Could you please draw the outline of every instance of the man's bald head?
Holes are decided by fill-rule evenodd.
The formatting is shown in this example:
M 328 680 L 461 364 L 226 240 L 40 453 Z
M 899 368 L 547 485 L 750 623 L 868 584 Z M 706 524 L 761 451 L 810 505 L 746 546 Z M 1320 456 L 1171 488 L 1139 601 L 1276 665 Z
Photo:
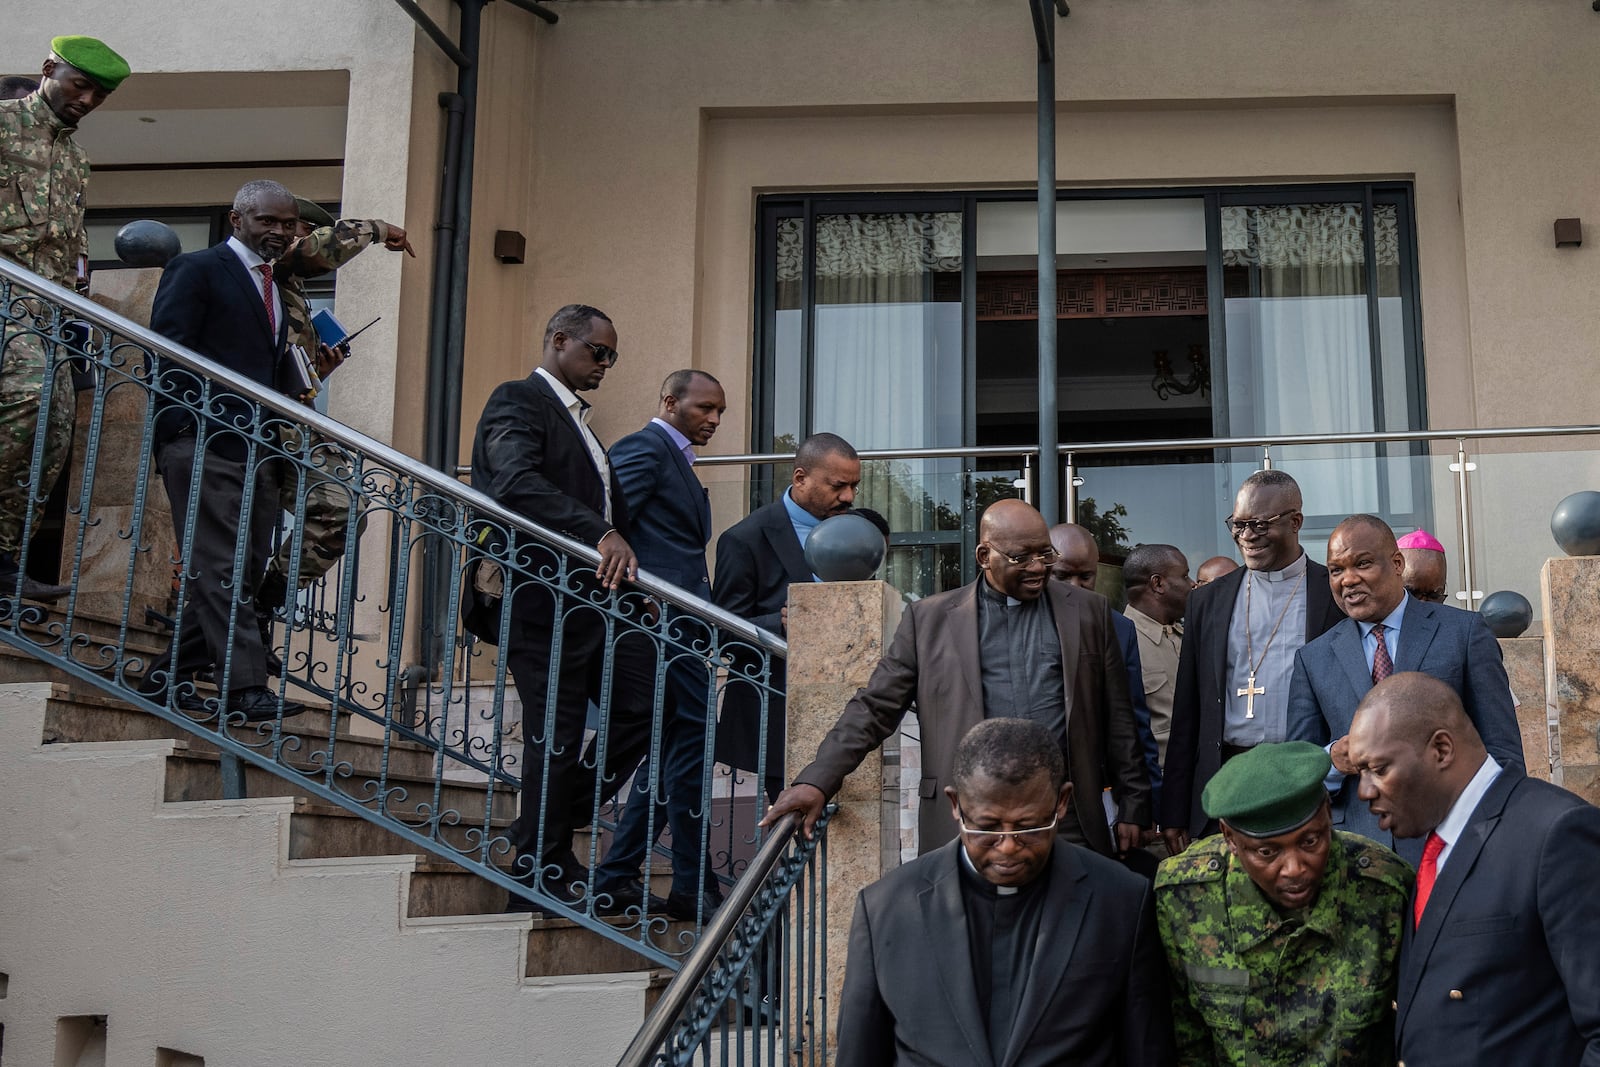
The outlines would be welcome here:
M 1043 592 L 1053 554 L 1048 527 L 1038 511 L 1020 499 L 1008 498 L 992 503 L 980 518 L 976 559 L 985 581 L 997 592 L 1020 601 L 1036 600 Z
M 1445 603 L 1448 598 L 1448 582 L 1447 559 L 1442 551 L 1426 548 L 1403 548 L 1399 550 L 1403 560 L 1403 582 L 1408 592 L 1417 599 L 1433 603 Z
M 1058 558 L 1051 566 L 1051 578 L 1091 590 L 1095 589 L 1098 573 L 1099 549 L 1092 534 L 1083 526 L 1071 523 L 1063 523 L 1050 528 L 1049 535 L 1053 547 L 1058 554 Z
M 1203 585 L 1222 577 L 1239 568 L 1239 564 L 1230 557 L 1220 556 L 1214 556 L 1204 561 L 1196 571 L 1196 586 Z
M 1008 537 L 1031 536 L 1041 536 L 1048 540 L 1048 529 L 1042 515 L 1028 503 L 1018 498 L 1006 498 L 994 502 L 983 512 L 979 523 L 978 536 L 980 541 L 991 541 Z

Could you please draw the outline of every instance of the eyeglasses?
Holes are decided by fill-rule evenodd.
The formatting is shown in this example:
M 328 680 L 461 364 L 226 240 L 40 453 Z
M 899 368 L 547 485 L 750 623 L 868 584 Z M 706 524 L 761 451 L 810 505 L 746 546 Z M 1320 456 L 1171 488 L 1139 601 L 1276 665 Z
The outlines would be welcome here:
M 1442 588 L 1431 590 L 1422 590 L 1407 586 L 1407 591 L 1415 598 L 1422 601 L 1434 603 L 1445 603 L 1449 597 L 1446 589 Z
M 1240 536 L 1247 530 L 1259 536 L 1267 534 L 1272 525 L 1280 520 L 1295 515 L 1297 511 L 1292 509 L 1282 513 L 1264 518 L 1240 520 L 1236 520 L 1231 515 L 1224 520 L 1225 527 L 1229 529 L 1234 537 Z
M 1013 566 L 1022 566 L 1032 563 L 1038 563 L 1048 567 L 1060 558 L 1060 553 L 1053 548 L 1037 553 L 1014 556 L 999 549 L 988 542 L 983 542 L 988 548 Z
M 991 846 L 998 846 L 1004 838 L 1010 837 L 1019 845 L 1028 845 L 1037 844 L 1047 840 L 1049 835 L 1055 831 L 1059 820 L 1059 815 L 1053 817 L 1047 825 L 1017 830 L 1003 831 L 973 829 L 966 826 L 964 813 L 958 805 L 958 825 L 962 833 L 974 838 L 979 843 Z
M 615 365 L 620 357 L 617 350 L 608 346 L 596 344 L 581 338 L 572 338 L 591 349 L 596 362 L 609 368 Z

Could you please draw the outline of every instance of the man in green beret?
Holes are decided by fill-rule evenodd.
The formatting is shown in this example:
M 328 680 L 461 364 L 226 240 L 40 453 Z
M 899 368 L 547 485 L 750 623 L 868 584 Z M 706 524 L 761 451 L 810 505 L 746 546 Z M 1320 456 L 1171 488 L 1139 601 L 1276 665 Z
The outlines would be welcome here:
M 1205 814 L 1220 821 L 1222 830 L 1161 863 L 1156 882 L 1157 921 L 1174 984 L 1173 1010 L 1180 1062 L 1185 1067 L 1313 1067 L 1393 1065 L 1393 1008 L 1403 919 L 1412 870 L 1393 852 L 1365 838 L 1333 830 L 1324 780 L 1332 761 L 1320 746 L 1299 741 L 1260 745 L 1225 763 L 1201 794 Z
M 0 256 L 61 286 L 86 289 L 88 241 L 84 225 L 85 189 L 91 168 L 87 155 L 71 136 L 82 119 L 99 106 L 130 73 L 127 62 L 102 42 L 86 36 L 55 37 L 43 66 L 39 89 L 19 99 L 0 100 Z M 19 591 L 19 562 L 26 519 L 31 511 L 35 528 L 69 453 L 75 409 L 75 395 L 68 375 L 56 376 L 55 347 L 33 334 L 5 336 L 0 357 L 0 603 Z M 23 599 L 56 600 L 67 593 L 69 587 L 42 583 L 20 575 L 20 592 Z M 48 413 L 37 482 L 31 476 L 38 423 L 44 411 Z

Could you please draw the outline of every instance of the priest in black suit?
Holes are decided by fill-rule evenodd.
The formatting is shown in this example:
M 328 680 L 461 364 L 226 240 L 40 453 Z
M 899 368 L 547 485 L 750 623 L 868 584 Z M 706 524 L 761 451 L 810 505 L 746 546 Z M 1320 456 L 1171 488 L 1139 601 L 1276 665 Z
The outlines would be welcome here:
M 580 756 L 589 698 L 601 696 L 598 683 L 607 652 L 605 616 L 590 604 L 637 575 L 637 558 L 627 539 L 627 506 L 603 446 L 588 425 L 592 407 L 577 394 L 596 389 L 617 359 L 617 334 L 610 319 L 596 308 L 576 303 L 559 309 L 546 326 L 541 365 L 527 378 L 503 383 L 492 392 L 477 426 L 472 454 L 473 486 L 533 522 L 597 549 L 601 561 L 592 575 L 580 571 L 567 581 L 571 590 L 556 597 L 548 586 L 529 577 L 516 583 L 509 627 L 499 642 L 523 705 L 522 799 L 511 836 L 519 856 L 518 875 L 570 903 L 584 898 L 588 871 L 571 849 L 573 830 L 587 822 L 598 791 L 601 801 L 614 794 L 648 745 L 651 684 L 620 678 L 612 680 L 606 767 Z M 554 569 L 555 554 L 532 548 L 527 567 L 534 574 Z M 560 660 L 551 663 L 552 642 L 560 634 Z M 552 671 L 557 678 L 553 702 L 547 697 Z M 509 907 L 525 911 L 527 905 L 514 898 Z
M 1292 477 L 1280 470 L 1258 470 L 1243 481 L 1227 523 L 1246 565 L 1193 591 L 1187 606 L 1158 818 L 1167 847 L 1175 855 L 1208 830 L 1200 793 L 1225 760 L 1260 743 L 1276 743 L 1287 739 L 1288 699 L 1296 652 L 1345 618 L 1331 595 L 1326 569 L 1308 558 L 1298 542 L 1303 518 L 1301 489 Z
M 1055 824 L 1067 813 L 1071 793 L 1060 748 L 1048 727 L 1028 719 L 994 717 L 972 728 L 956 748 L 952 785 L 945 789 L 960 838 L 890 873 L 860 893 L 852 925 L 839 1014 L 837 1064 L 846 1067 L 1030 1067 L 1067 1063 L 1087 1067 L 1165 1067 L 1176 1062 L 1168 990 L 1150 883 L 1112 860 L 1060 839 Z
M 1349 730 L 1348 757 L 1359 773 L 1358 795 L 1385 829 L 1400 838 L 1426 838 L 1401 942 L 1396 1025 L 1396 1055 L 1409 1067 L 1501 1067 L 1509 1064 L 1548 1067 L 1600 1066 L 1600 899 L 1592 874 L 1600 865 L 1600 810 L 1564 789 L 1526 776 L 1518 764 L 1502 764 L 1489 754 L 1454 688 L 1430 675 L 1410 671 L 1392 675 L 1366 693 Z
M 779 500 L 754 511 L 719 536 L 712 595 L 716 605 L 767 630 L 784 635 L 789 585 L 817 580 L 804 559 L 804 541 L 810 530 L 827 518 L 849 511 L 861 479 L 861 463 L 853 446 L 833 433 L 816 433 L 804 440 L 797 451 L 791 484 Z M 786 718 L 783 695 L 786 683 L 783 660 L 773 660 L 770 679 L 771 692 L 764 686 L 732 681 L 726 687 L 717 740 L 717 760 L 739 769 L 761 773 L 769 801 L 783 791 Z M 761 761 L 762 711 L 766 710 L 765 759 Z M 747 659 L 745 669 L 760 669 Z

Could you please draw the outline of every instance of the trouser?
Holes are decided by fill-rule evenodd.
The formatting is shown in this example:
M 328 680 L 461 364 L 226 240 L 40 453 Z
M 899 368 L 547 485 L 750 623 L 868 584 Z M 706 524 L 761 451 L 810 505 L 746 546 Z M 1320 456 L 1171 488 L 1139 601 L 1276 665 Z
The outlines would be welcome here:
M 26 520 L 31 508 L 34 529 L 40 523 L 46 503 L 70 453 L 77 396 L 65 364 L 55 364 L 50 355 L 51 345 L 38 336 L 6 330 L 0 355 L 0 553 L 19 554 Z M 31 475 L 46 382 L 54 375 L 44 433 L 42 460 L 36 485 Z
M 571 849 L 573 831 L 590 822 L 597 807 L 613 798 L 649 749 L 653 680 L 640 671 L 644 656 L 609 652 L 613 669 L 609 696 L 601 690 L 608 654 L 604 619 L 599 610 L 577 606 L 578 601 L 564 596 L 561 608 L 514 615 L 501 647 L 523 705 L 523 746 L 520 811 L 510 830 L 519 858 L 518 875 L 529 879 L 556 866 L 566 875 L 582 875 Z M 586 751 L 582 749 L 588 703 L 593 698 L 601 710 L 599 729 Z M 561 637 L 556 662 L 552 664 L 553 638 Z M 529 590 L 548 606 L 549 595 L 541 590 Z M 625 649 L 631 639 L 623 637 L 617 643 Z
M 707 750 L 708 701 L 714 699 L 711 681 L 703 664 L 682 658 L 673 660 L 667 671 L 665 699 L 662 709 L 658 767 L 640 766 L 617 829 L 596 880 L 596 892 L 612 892 L 639 877 L 642 861 L 665 825 L 670 828 L 672 839 L 672 893 L 694 900 L 703 890 L 716 899 L 721 898 L 707 856 L 711 762 Z M 655 656 L 648 655 L 649 676 L 654 676 Z
M 323 577 L 346 552 L 351 515 L 351 492 L 342 481 L 353 477 L 355 467 L 347 454 L 337 445 L 311 432 L 309 455 L 301 457 L 299 429 L 289 429 L 282 434 L 282 448 L 291 457 L 296 457 L 302 462 L 284 462 L 278 500 L 281 510 L 297 517 L 301 540 L 298 562 L 293 559 L 293 531 L 285 531 L 274 557 L 269 561 L 263 587 L 274 591 L 266 599 L 276 599 L 277 591 L 303 587 Z M 358 535 L 365 525 L 365 507 L 358 503 L 355 510 Z M 305 483 L 304 507 L 299 499 L 300 474 L 303 470 Z M 268 608 L 278 605 L 263 603 Z
M 187 434 L 156 446 L 156 462 L 170 502 L 174 529 L 188 577 L 180 630 L 174 637 L 174 651 L 165 657 L 176 679 L 215 663 L 219 682 L 225 675 L 230 692 L 266 685 L 268 673 L 251 595 L 267 554 L 276 513 L 276 488 L 272 462 L 259 463 L 254 472 L 247 471 L 245 461 L 217 453 L 215 445 L 238 444 L 238 438 L 211 436 L 206 455 L 197 458 L 195 435 Z M 201 465 L 193 527 L 187 526 L 192 477 L 197 461 Z M 235 580 L 235 556 L 242 543 L 246 571 Z M 251 498 L 245 501 L 246 481 L 253 482 Z

